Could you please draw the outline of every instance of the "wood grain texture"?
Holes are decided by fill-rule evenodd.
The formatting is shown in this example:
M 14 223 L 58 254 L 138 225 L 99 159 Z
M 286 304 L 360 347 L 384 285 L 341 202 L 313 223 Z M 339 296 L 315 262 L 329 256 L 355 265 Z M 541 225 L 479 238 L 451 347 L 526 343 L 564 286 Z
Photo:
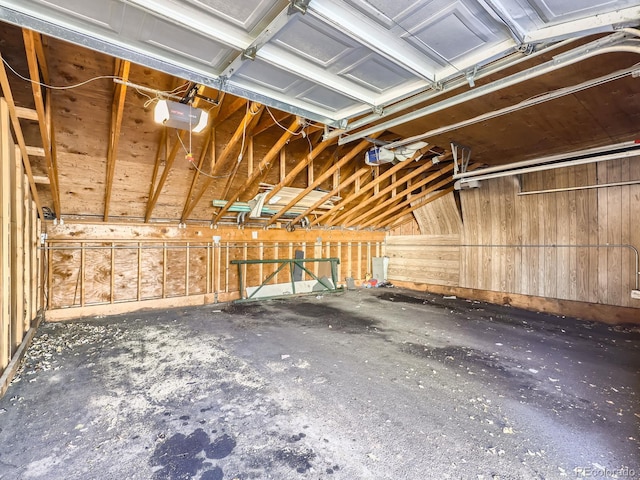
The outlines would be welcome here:
M 640 185 L 630 185 L 578 191 L 518 196 L 521 181 L 523 190 L 557 188 L 640 179 L 640 157 L 625 159 L 528 174 L 519 179 L 508 177 L 484 181 L 479 189 L 460 192 L 463 224 L 459 242 L 465 245 L 460 253 L 459 280 L 456 286 L 466 288 L 607 305 L 640 308 L 640 301 L 631 299 L 630 292 L 635 286 L 635 256 L 632 249 L 617 245 L 630 245 L 640 248 L 640 224 L 634 220 L 640 215 Z M 412 255 L 416 262 L 424 262 L 423 253 L 417 248 L 410 252 L 403 249 L 403 244 L 424 242 L 429 235 L 399 237 L 394 234 L 387 237 L 391 261 L 390 269 L 399 280 L 423 283 L 443 284 L 441 278 L 429 272 L 420 273 L 403 258 Z M 437 219 L 442 210 L 438 207 L 421 216 L 421 229 L 427 217 L 431 232 L 435 226 L 444 230 L 449 227 Z
M 430 283 L 435 284 L 457 286 L 459 282 L 460 246 L 460 234 L 449 234 L 447 235 L 393 236 L 387 238 L 386 252 L 390 259 L 389 264 L 388 278 L 392 283 L 397 281 Z

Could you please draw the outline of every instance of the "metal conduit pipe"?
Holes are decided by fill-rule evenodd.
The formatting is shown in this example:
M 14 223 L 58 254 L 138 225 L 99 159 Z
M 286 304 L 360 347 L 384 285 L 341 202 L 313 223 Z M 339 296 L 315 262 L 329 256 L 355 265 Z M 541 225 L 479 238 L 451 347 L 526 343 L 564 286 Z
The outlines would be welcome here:
M 581 46 L 556 56 L 552 60 L 466 92 L 433 104 L 404 115 L 340 138 L 337 144 L 342 145 L 407 122 L 412 121 L 500 90 L 523 82 L 602 54 L 618 52 L 625 52 L 640 53 L 640 49 L 635 47 L 640 41 L 636 40 L 630 40 L 627 32 L 620 32 Z M 390 149 L 418 141 L 420 135 L 412 137 L 395 142 L 385 146 Z
M 511 106 L 496 110 L 456 123 L 431 130 L 417 136 L 411 137 L 411 141 L 422 140 L 483 121 L 498 117 L 506 114 L 551 100 L 598 85 L 627 76 L 638 70 L 637 64 L 636 66 L 616 72 L 606 76 L 587 81 L 571 87 L 567 87 L 532 98 Z M 634 53 L 640 54 L 640 40 L 638 46 L 630 47 Z M 393 148 L 393 144 L 389 144 L 384 148 Z M 481 171 L 476 173 L 478 175 L 486 173 Z M 453 178 L 459 178 L 457 175 Z
M 373 113 L 349 123 L 345 129 L 338 129 L 328 133 L 322 138 L 326 139 L 335 137 L 344 134 L 412 107 L 419 104 L 437 97 L 455 89 L 469 84 L 469 80 L 465 77 L 451 79 L 443 84 L 443 88 L 439 90 L 431 89 L 425 92 L 416 94 L 411 97 L 393 104 L 383 109 L 382 113 Z M 473 76 L 473 80 L 478 80 L 512 67 L 541 55 L 575 42 L 579 38 L 572 38 L 553 44 L 541 49 L 528 54 L 518 52 L 511 55 L 519 55 L 515 59 L 508 57 L 503 59 L 497 60 L 478 69 L 477 73 Z
M 502 165 L 480 169 L 453 175 L 453 179 L 459 179 L 471 177 L 510 170 L 515 170 L 521 168 L 555 162 L 563 160 L 574 159 L 577 157 L 584 157 L 601 154 L 605 154 L 626 149 L 640 149 L 640 144 L 633 141 L 629 141 L 611 145 L 586 149 L 559 154 L 528 160 Z
M 488 174 L 471 178 L 463 178 L 459 182 L 466 183 L 473 181 L 479 181 L 502 177 L 548 170 L 571 166 L 581 165 L 598 162 L 622 159 L 639 155 L 634 150 L 621 153 L 619 152 L 572 160 L 564 162 L 548 164 L 544 164 L 513 170 L 507 170 Z
M 635 256 L 635 290 L 640 289 L 640 254 L 638 250 L 634 245 L 628 244 L 577 244 L 573 245 L 569 244 L 413 244 L 402 244 L 401 247 L 431 247 L 482 248 L 626 248 L 632 251 Z M 391 246 L 385 240 L 385 250 Z

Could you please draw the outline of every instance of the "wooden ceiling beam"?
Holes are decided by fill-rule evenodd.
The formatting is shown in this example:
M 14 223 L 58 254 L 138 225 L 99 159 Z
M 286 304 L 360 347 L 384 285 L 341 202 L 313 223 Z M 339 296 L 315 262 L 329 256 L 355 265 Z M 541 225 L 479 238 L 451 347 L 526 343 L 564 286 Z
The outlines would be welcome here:
M 338 170 L 352 160 L 357 155 L 370 146 L 370 140 L 363 140 L 354 147 L 343 157 L 336 163 L 323 173 L 297 195 L 283 208 L 276 213 L 268 220 L 266 225 L 267 227 L 273 224 L 279 218 L 321 183 L 332 176 L 334 172 Z M 379 132 L 371 138 L 379 136 L 382 132 Z
M 292 114 L 278 111 L 275 114 L 269 110 L 267 115 L 263 115 L 263 118 L 259 121 L 254 130 L 254 137 L 266 131 L 275 125 L 277 125 L 281 128 L 283 128 L 282 123 L 286 121 Z
M 117 62 L 117 68 L 115 75 L 123 79 L 123 84 L 116 84 L 114 91 L 111 113 L 111 124 L 109 138 L 107 157 L 107 165 L 105 195 L 104 206 L 104 222 L 108 222 L 109 218 L 109 210 L 115 170 L 115 166 L 117 159 L 117 154 L 123 117 L 124 106 L 127 88 L 126 84 L 129 77 L 131 63 L 128 61 Z
M 163 128 L 159 140 L 155 158 L 154 167 L 150 184 L 149 190 L 148 199 L 152 199 L 155 190 L 156 182 L 162 159 L 162 152 L 164 149 L 165 155 L 165 159 L 168 151 L 167 142 L 167 128 Z
M 370 183 L 358 191 L 352 194 L 342 201 L 331 210 L 311 222 L 311 225 L 316 225 L 323 221 L 332 217 L 328 224 L 331 225 L 335 224 L 336 214 L 340 215 L 345 206 L 371 190 L 377 184 L 385 180 L 402 168 L 404 162 L 400 162 L 387 170 L 381 175 L 380 175 Z
M 15 110 L 18 117 L 19 118 L 28 120 L 37 121 L 38 119 L 37 111 L 36 110 L 24 107 L 15 106 Z M 4 65 L 3 63 L 3 67 L 4 69 Z
M 29 157 L 29 147 L 26 146 L 22 130 L 19 119 L 18 108 L 16 108 L 3 60 L 0 54 L 0 84 L 2 91 L 7 103 L 15 137 L 17 141 L 21 154 L 23 163 L 30 187 L 31 194 L 37 209 L 40 219 L 44 219 L 42 208 L 39 197 L 34 176 L 32 170 Z
M 251 131 L 245 132 L 247 137 L 245 142 L 243 139 L 240 151 L 238 161 L 234 162 L 233 167 L 226 180 L 221 195 L 222 200 L 226 198 L 240 166 L 245 157 L 248 159 L 253 157 L 253 137 L 255 134 L 252 127 Z M 244 154 L 248 148 L 251 148 L 251 153 L 248 155 Z M 262 116 L 264 109 L 256 115 Z M 259 124 L 259 118 L 255 121 L 255 125 Z
M 218 126 L 224 122 L 232 116 L 236 112 L 247 104 L 247 100 L 243 98 L 236 98 L 228 96 L 224 96 L 218 108 L 218 112 L 216 116 L 212 125 L 214 128 Z
M 268 172 L 281 151 L 300 126 L 299 118 L 296 117 L 280 138 L 272 147 L 252 173 L 246 180 L 241 187 L 237 189 L 224 206 L 216 215 L 213 220 L 213 224 L 216 224 L 229 209 L 236 199 L 240 194 L 249 190 L 251 186 L 255 184 L 258 180 Z
M 185 222 L 188 217 L 200 200 L 222 168 L 227 164 L 232 152 L 234 151 L 237 145 L 241 140 L 243 136 L 250 132 L 261 112 L 264 106 L 254 102 L 251 103 L 238 127 L 217 160 L 210 174 L 206 179 L 198 192 L 193 199 L 189 203 L 181 218 L 181 222 Z
M 204 161 L 206 158 L 210 148 L 212 148 L 212 141 L 214 137 L 215 133 L 215 127 L 209 127 L 204 140 L 204 144 L 199 157 L 197 166 L 194 170 L 194 175 L 191 182 L 190 187 L 185 199 L 183 207 L 182 215 L 183 217 L 188 206 L 189 199 L 190 199 L 193 192 L 198 181 L 203 167 Z
M 61 214 L 61 204 L 56 153 L 53 143 L 54 139 L 51 118 L 47 113 L 50 109 L 51 102 L 49 94 L 47 97 L 47 105 L 46 107 L 42 92 L 40 72 L 36 51 L 36 35 L 33 31 L 26 29 L 22 29 L 32 88 L 38 119 L 40 134 L 45 153 L 45 157 L 56 218 L 60 218 Z M 48 72 L 42 75 L 48 78 Z
M 397 179 L 378 193 L 377 195 L 372 195 L 379 198 L 392 193 L 393 189 L 404 183 L 433 168 L 433 164 L 429 161 L 425 161 L 423 165 L 409 172 L 401 178 Z M 366 204 L 368 202 L 361 202 L 360 204 L 350 209 L 340 220 L 343 225 L 347 227 L 352 225 L 362 218 L 363 215 L 368 215 L 371 211 L 371 206 Z M 357 213 L 368 206 L 369 210 L 363 214 L 358 215 Z M 389 198 L 396 198 L 392 196 Z
M 453 170 L 453 165 L 448 165 L 435 172 L 419 182 L 410 186 L 402 192 L 396 197 L 388 200 L 366 214 L 366 218 L 383 209 L 385 210 L 376 216 L 359 224 L 360 228 L 364 228 L 368 226 L 374 226 L 379 227 L 383 218 L 385 218 L 408 205 L 412 202 L 434 191 L 447 185 L 453 181 L 452 177 L 448 174 Z M 414 191 L 431 182 L 432 182 L 443 176 L 445 176 L 445 178 L 417 194 L 410 194 Z M 396 202 L 406 195 L 406 199 L 388 209 L 389 204 Z
M 268 204 L 269 200 L 275 196 L 282 188 L 290 184 L 302 170 L 303 170 L 330 145 L 336 141 L 337 141 L 337 137 L 335 138 L 330 138 L 323 141 L 316 145 L 313 149 L 304 159 L 297 163 L 295 167 L 269 191 L 265 197 L 264 203 Z
M 411 213 L 418 208 L 429 203 L 454 190 L 453 188 L 448 188 L 443 191 L 442 195 L 438 194 L 431 197 L 430 196 L 428 200 L 417 205 L 412 206 L 408 209 L 403 210 L 402 214 L 406 214 Z M 410 201 L 411 202 L 423 197 L 432 191 L 431 188 L 427 189 L 411 198 Z M 473 171 L 482 166 L 482 163 L 476 163 L 468 166 L 467 171 Z M 389 225 L 394 220 L 401 217 L 395 215 L 394 218 L 383 222 L 378 226 L 383 227 Z M 438 185 L 445 185 L 451 181 L 451 179 L 438 183 L 440 184 L 433 186 L 439 189 Z M 400 225 L 394 225 L 393 229 L 394 228 Z M 417 184 L 413 186 L 414 189 L 417 185 Z
M 380 224 L 380 227 L 385 227 L 391 224 L 397 220 L 411 213 L 415 210 L 428 204 L 454 191 L 454 187 L 450 187 L 445 189 L 438 192 L 424 201 L 417 205 L 412 206 L 408 209 L 404 209 L 399 213 L 391 217 L 385 221 Z M 421 196 L 427 195 L 423 191 L 420 195 Z M 426 190 L 431 190 L 426 193 L 430 193 L 434 190 L 428 189 Z M 395 225 L 390 228 L 393 228 L 400 225 Z M 411 199 L 412 202 L 416 199 Z M 443 181 L 442 183 L 447 183 Z
M 343 189 L 347 187 L 370 172 L 370 167 L 362 167 L 347 178 L 347 179 L 340 183 L 310 207 L 291 221 L 291 224 L 295 224 L 301 220 L 312 212 L 321 205 L 337 194 Z

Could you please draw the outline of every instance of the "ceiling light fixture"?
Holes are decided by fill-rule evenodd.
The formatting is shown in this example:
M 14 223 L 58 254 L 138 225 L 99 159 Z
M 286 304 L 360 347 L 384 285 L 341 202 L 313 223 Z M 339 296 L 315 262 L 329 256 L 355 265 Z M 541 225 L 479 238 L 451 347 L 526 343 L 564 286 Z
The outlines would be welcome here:
M 155 106 L 154 113 L 154 119 L 156 123 L 162 124 L 168 127 L 191 131 L 195 133 L 201 132 L 206 126 L 208 122 L 208 112 L 199 108 L 195 108 L 187 104 L 166 100 L 158 100 Z

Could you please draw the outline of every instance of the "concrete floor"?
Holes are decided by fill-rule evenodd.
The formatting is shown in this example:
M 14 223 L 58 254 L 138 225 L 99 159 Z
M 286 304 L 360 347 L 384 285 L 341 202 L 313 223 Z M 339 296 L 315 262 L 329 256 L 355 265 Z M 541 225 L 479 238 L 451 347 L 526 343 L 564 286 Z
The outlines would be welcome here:
M 391 288 L 366 290 L 231 306 L 222 311 L 213 306 L 88 319 L 41 327 L 18 378 L 0 402 L 0 479 L 346 479 L 471 479 L 640 478 L 640 328 L 614 327 Z

